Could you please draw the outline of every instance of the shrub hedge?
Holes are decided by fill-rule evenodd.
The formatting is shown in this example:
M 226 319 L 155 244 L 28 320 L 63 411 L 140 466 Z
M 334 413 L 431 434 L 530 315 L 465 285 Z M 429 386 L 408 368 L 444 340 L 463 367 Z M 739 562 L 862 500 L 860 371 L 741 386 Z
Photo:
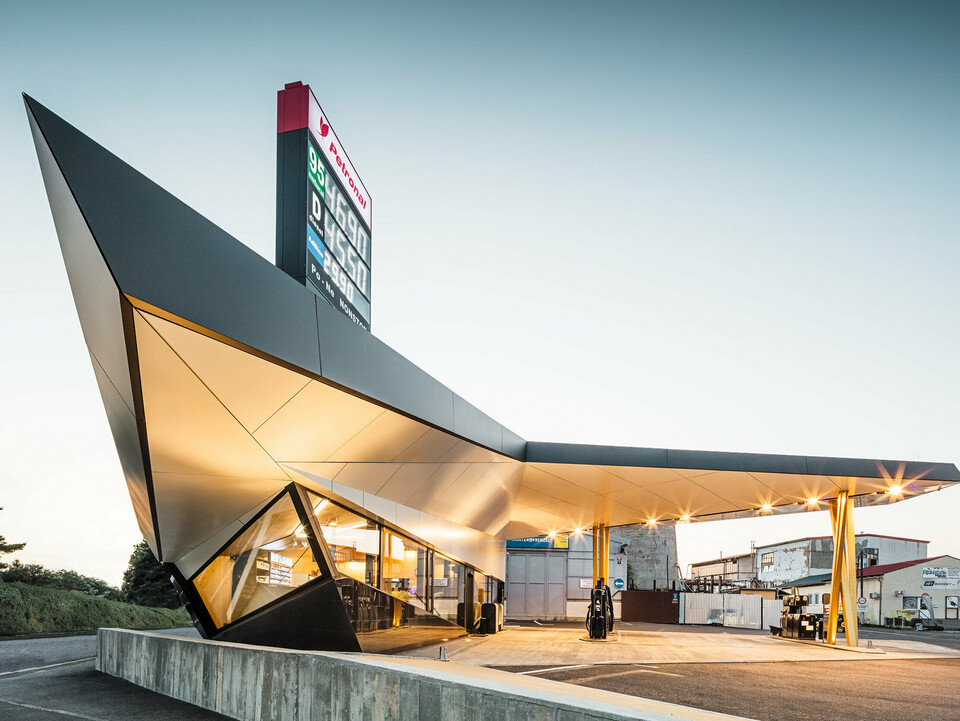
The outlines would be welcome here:
M 0 636 L 61 633 L 92 631 L 100 627 L 139 628 L 160 628 L 192 625 L 186 609 L 151 608 L 124 603 L 78 592 L 0 581 Z

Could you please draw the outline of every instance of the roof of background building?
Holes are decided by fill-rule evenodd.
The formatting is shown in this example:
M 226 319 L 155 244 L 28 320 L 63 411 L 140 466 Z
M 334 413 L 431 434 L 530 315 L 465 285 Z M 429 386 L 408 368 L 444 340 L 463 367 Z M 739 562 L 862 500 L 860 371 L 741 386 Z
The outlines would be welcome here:
M 746 553 L 723 557 L 717 558 L 710 560 L 698 562 L 690 564 L 693 567 L 698 567 L 718 563 L 727 562 L 733 560 L 738 560 L 742 558 L 748 558 L 753 556 L 753 552 Z
M 831 540 L 832 536 L 826 535 L 821 536 L 806 537 L 761 545 L 757 545 L 755 550 L 757 550 L 794 543 L 817 540 Z M 856 538 L 881 538 L 885 539 L 928 544 L 927 540 L 869 533 L 857 533 Z
M 939 556 L 872 566 L 857 570 L 857 578 L 865 578 L 881 576 L 905 568 L 946 558 L 956 561 L 960 560 L 952 556 L 944 554 Z M 792 581 L 777 587 L 780 588 L 787 588 L 795 586 L 807 586 L 822 585 L 831 581 L 832 573 L 816 574 Z
M 692 563 L 690 565 L 695 567 L 748 557 L 751 556 L 759 550 L 793 543 L 799 543 L 816 540 L 830 540 L 832 536 L 817 536 L 815 537 L 807 537 L 761 545 L 757 545 L 754 550 L 749 552 Z M 928 544 L 927 540 L 868 533 L 858 533 L 857 538 L 882 538 L 886 539 Z

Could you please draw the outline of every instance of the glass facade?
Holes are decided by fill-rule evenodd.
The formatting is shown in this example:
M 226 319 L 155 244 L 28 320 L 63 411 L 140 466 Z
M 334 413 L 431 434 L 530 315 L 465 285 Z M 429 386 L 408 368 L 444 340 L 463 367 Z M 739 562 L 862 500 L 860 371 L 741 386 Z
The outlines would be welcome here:
M 382 588 L 396 598 L 422 609 L 428 608 L 428 581 L 427 574 L 429 566 L 428 549 L 408 538 L 389 531 L 384 531 L 384 575 Z
M 459 604 L 463 601 L 465 570 L 464 565 L 451 560 L 435 552 L 433 567 L 432 610 L 440 616 L 449 620 L 456 621 Z
M 356 514 L 312 492 L 308 492 L 311 508 L 338 572 L 363 583 L 375 586 L 378 584 L 380 531 L 378 525 L 371 520 Z
M 237 629 L 263 643 L 287 627 L 271 626 L 265 615 L 254 613 L 306 585 L 312 584 L 288 602 L 336 618 L 335 607 L 341 607 L 347 614 L 318 644 L 329 643 L 331 648 L 348 648 L 355 642 L 363 651 L 391 652 L 445 640 L 463 633 L 467 607 L 474 606 L 473 619 L 480 617 L 480 603 L 502 598 L 502 583 L 446 556 L 364 512 L 292 483 L 190 579 L 193 591 L 209 617 L 203 622 L 213 637 L 229 640 Z M 299 637 L 292 636 L 284 642 L 295 647 Z M 263 637 L 256 636 L 261 625 L 268 629 Z M 285 614 L 286 605 L 275 613 Z
M 215 625 L 220 628 L 286 595 L 304 584 L 321 576 L 321 571 L 311 550 L 308 535 L 304 529 L 289 492 L 285 492 L 196 575 L 194 583 Z

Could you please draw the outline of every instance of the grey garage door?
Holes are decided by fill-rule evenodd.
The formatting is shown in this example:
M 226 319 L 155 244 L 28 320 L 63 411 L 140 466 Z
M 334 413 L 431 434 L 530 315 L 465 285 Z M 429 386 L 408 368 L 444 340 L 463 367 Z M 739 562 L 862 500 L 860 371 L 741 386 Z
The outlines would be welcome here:
M 508 618 L 521 619 L 543 619 L 564 618 L 566 614 L 566 556 L 562 553 L 541 552 L 519 553 L 512 551 L 507 556 L 507 579 L 506 614 Z

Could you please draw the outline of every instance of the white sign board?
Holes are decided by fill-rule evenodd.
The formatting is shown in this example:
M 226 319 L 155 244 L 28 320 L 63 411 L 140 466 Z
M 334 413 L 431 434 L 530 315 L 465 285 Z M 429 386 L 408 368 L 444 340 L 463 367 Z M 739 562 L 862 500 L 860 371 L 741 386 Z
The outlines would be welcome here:
M 346 154 L 321 107 L 312 92 L 310 92 L 309 125 L 310 130 L 321 144 L 321 150 L 330 166 L 348 192 L 351 200 L 366 224 L 368 229 L 372 229 L 372 214 L 369 195 Z
M 592 583 L 591 579 L 585 578 L 581 578 L 579 582 L 579 589 L 592 589 Z
M 922 585 L 925 591 L 932 589 L 960 589 L 960 568 L 946 567 L 924 567 L 922 571 Z

